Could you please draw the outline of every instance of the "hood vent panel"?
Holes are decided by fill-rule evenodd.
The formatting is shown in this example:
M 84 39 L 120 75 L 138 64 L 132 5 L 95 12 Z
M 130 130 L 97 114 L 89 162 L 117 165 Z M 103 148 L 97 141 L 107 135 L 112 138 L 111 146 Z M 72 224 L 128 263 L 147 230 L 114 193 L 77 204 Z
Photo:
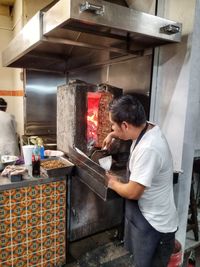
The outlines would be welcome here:
M 129 58 L 142 55 L 147 49 L 169 43 L 180 42 L 181 38 L 181 24 L 179 23 L 141 12 L 122 6 L 108 2 L 99 0 L 84 1 L 80 0 L 60 0 L 55 5 L 45 12 L 40 11 L 31 19 L 3 52 L 3 66 L 33 69 L 49 70 L 59 72 L 73 72 L 80 68 L 101 64 L 105 64 L 124 57 Z

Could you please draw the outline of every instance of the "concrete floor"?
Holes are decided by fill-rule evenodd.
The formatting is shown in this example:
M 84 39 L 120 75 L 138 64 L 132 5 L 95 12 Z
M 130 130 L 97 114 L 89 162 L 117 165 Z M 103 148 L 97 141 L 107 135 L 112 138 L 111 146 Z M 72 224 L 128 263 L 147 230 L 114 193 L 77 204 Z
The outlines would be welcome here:
M 134 267 L 132 255 L 129 254 L 123 247 L 123 246 L 119 240 L 115 238 L 116 230 L 111 230 L 101 233 L 97 234 L 79 241 L 74 242 L 70 244 L 69 254 L 68 261 L 69 263 L 65 266 L 68 267 L 112 267 L 116 266 L 121 267 Z
M 113 229 L 113 230 L 103 232 L 84 239 L 82 240 L 71 243 L 69 247 L 68 264 L 67 262 L 66 267 L 134 267 L 133 260 L 132 256 L 125 250 L 119 240 L 115 238 L 117 230 Z M 184 257 L 183 267 L 188 267 L 187 262 L 190 255 L 191 251 L 195 254 L 196 263 L 196 267 L 200 266 L 200 241 L 195 241 L 193 231 L 187 232 L 187 236 Z M 199 230 L 200 228 L 200 208 L 199 210 Z M 200 232 L 199 235 L 200 238 Z
M 117 240 L 113 240 L 114 236 L 113 231 L 106 231 L 106 232 L 94 235 L 94 236 L 86 238 L 82 240 L 74 242 L 70 244 L 70 253 L 68 256 L 68 262 L 65 267 L 127 267 L 134 267 L 133 259 L 131 255 L 124 249 L 122 244 Z M 193 232 L 191 231 L 187 233 L 186 248 L 184 258 L 183 267 L 187 267 L 187 261 L 190 254 L 192 250 L 195 253 L 196 267 L 200 266 L 200 241 L 195 241 L 193 236 Z

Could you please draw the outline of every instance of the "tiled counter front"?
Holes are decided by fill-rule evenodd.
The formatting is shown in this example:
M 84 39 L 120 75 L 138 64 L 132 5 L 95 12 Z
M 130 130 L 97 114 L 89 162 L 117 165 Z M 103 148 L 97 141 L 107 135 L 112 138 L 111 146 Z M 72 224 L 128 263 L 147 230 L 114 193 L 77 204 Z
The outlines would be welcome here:
M 37 266 L 46 267 L 63 266 L 66 261 L 66 244 L 65 240 L 66 236 L 66 180 L 62 181 L 7 190 L 0 192 L 0 267 L 30 267 Z

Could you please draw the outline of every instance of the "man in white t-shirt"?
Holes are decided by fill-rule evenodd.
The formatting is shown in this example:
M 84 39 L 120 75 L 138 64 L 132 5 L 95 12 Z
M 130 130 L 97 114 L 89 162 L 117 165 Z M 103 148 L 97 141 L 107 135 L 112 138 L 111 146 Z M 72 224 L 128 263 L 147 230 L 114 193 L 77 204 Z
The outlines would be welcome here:
M 173 251 L 175 239 L 175 233 L 177 229 L 178 221 L 173 192 L 173 166 L 171 153 L 168 144 L 159 127 L 147 121 L 144 109 L 140 102 L 136 98 L 126 95 L 110 103 L 110 120 L 112 124 L 112 131 L 104 141 L 103 146 L 110 147 L 113 138 L 118 138 L 124 140 L 133 140 L 130 152 L 130 156 L 128 164 L 128 183 L 123 183 L 114 175 L 108 172 L 107 174 L 108 180 L 108 187 L 112 189 L 126 199 L 125 212 L 125 246 L 134 256 L 134 262 L 136 267 L 167 267 L 171 255 Z
M 0 98 L 0 128 L 1 126 L 0 135 L 0 156 L 3 155 L 14 155 L 18 156 L 19 154 L 18 140 L 16 130 L 16 123 L 13 115 L 10 115 L 10 114 L 6 112 L 7 106 L 7 102 L 2 98 Z

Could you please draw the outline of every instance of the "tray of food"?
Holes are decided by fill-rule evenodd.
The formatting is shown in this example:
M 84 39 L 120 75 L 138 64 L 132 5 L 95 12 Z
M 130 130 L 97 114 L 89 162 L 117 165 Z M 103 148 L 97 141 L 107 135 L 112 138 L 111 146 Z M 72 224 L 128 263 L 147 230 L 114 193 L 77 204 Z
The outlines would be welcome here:
M 72 174 L 72 171 L 74 167 L 74 164 L 70 162 L 70 161 L 65 158 L 61 157 L 57 158 L 53 158 L 41 160 L 41 171 L 47 174 L 49 177 L 64 176 Z

